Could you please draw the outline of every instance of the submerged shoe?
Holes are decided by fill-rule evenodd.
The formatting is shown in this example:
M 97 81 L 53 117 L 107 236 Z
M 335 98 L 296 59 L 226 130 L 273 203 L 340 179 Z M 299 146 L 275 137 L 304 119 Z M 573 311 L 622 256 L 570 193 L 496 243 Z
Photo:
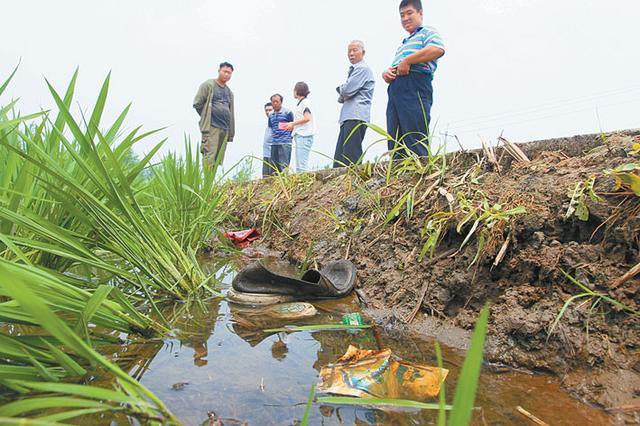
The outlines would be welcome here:
M 282 295 L 319 298 L 330 297 L 340 297 L 348 294 L 354 287 L 356 280 L 356 268 L 349 260 L 342 260 L 329 263 L 319 271 L 314 269 L 308 270 L 300 279 L 278 274 L 270 270 L 260 261 L 251 264 L 239 272 L 232 282 L 233 289 L 237 292 L 259 294 Z
M 356 282 L 356 269 L 352 262 L 344 259 L 339 261 L 334 261 L 329 263 L 319 270 L 311 269 L 305 272 L 301 279 L 306 283 L 313 283 L 316 285 L 314 295 L 322 297 L 339 297 L 344 296 L 350 293 L 354 287 Z

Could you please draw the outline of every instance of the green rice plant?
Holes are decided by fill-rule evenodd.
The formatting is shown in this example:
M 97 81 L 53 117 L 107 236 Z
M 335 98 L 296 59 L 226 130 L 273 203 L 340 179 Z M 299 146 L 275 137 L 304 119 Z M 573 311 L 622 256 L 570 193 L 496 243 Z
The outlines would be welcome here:
M 176 236 L 166 227 L 156 206 L 142 204 L 141 199 L 150 199 L 140 195 L 140 175 L 163 143 L 157 144 L 143 159 L 129 167 L 124 160 L 131 147 L 145 136 L 132 132 L 119 143 L 114 140 L 126 112 L 119 117 L 116 124 L 105 134 L 98 129 L 108 92 L 109 78 L 107 76 L 91 117 L 84 131 L 70 113 L 67 100 L 61 98 L 50 84 L 49 89 L 59 109 L 59 118 L 51 126 L 50 138 L 57 143 L 56 152 L 63 152 L 71 166 L 60 163 L 60 156 L 53 156 L 38 137 L 42 133 L 16 130 L 22 142 L 19 147 L 3 142 L 4 147 L 38 169 L 38 182 L 48 199 L 63 212 L 54 223 L 56 230 L 72 228 L 71 240 L 78 248 L 94 253 L 101 253 L 100 258 L 111 258 L 110 263 L 143 277 L 146 282 L 138 283 L 128 277 L 123 277 L 128 284 L 144 293 L 160 293 L 180 300 L 203 290 L 213 291 L 208 285 L 209 278 L 202 271 L 197 261 L 195 249 L 184 241 L 193 241 L 192 234 L 185 232 Z M 45 229 L 29 228 L 28 237 L 22 237 L 21 244 L 36 252 L 45 253 L 38 263 L 53 269 L 65 269 L 80 261 L 56 250 L 50 228 Z M 68 127 L 72 142 L 61 128 Z M 21 229 L 16 229 L 14 222 L 14 233 L 20 234 Z
M 306 271 L 312 267 L 317 268 L 317 264 L 314 258 L 314 251 L 315 245 L 312 241 L 312 243 L 308 245 L 305 251 L 305 257 L 300 263 L 298 270 L 301 271 L 300 275 L 301 277 L 304 273 Z
M 564 304 L 548 331 L 547 341 L 555 331 L 569 308 L 579 300 L 584 300 L 591 303 L 592 311 L 603 302 L 609 303 L 611 305 L 636 317 L 640 317 L 640 311 L 626 305 L 616 300 L 605 294 L 593 290 L 577 280 L 565 271 L 561 269 L 561 271 L 567 279 L 578 287 L 581 291 L 581 292 L 569 298 Z
M 476 190 L 475 195 L 482 197 L 478 202 L 466 197 L 462 192 L 458 192 L 456 198 L 448 194 L 450 211 L 437 211 L 426 217 L 421 233 L 421 238 L 425 241 L 418 259 L 420 263 L 428 254 L 431 259 L 437 247 L 446 234 L 448 227 L 456 223 L 456 232 L 462 233 L 465 228 L 469 228 L 459 250 L 463 249 L 469 242 L 473 236 L 477 234 L 477 246 L 476 253 L 469 267 L 473 266 L 488 248 L 490 244 L 495 245 L 498 240 L 503 237 L 505 227 L 509 225 L 514 218 L 526 213 L 526 209 L 522 206 L 506 208 L 500 203 L 490 204 L 482 192 Z
M 384 208 L 381 195 L 379 191 L 373 191 L 369 189 L 363 185 L 358 185 L 357 189 L 359 197 L 362 201 L 363 211 L 370 213 L 373 217 L 372 221 L 381 221 L 385 218 L 387 214 Z
M 188 138 L 185 142 L 185 154 L 179 157 L 174 153 L 168 154 L 157 164 L 150 169 L 150 174 L 148 185 L 141 194 L 141 203 L 147 204 L 149 209 L 157 212 L 159 220 L 166 228 L 168 232 L 179 244 L 185 251 L 198 249 L 204 246 L 206 241 L 226 217 L 226 209 L 222 208 L 226 197 L 220 186 L 215 179 L 215 170 L 203 165 L 199 151 L 193 149 Z
M 75 332 L 89 339 L 89 325 L 94 324 L 106 330 L 114 330 L 122 332 L 142 332 L 146 334 L 151 331 L 166 332 L 167 330 L 131 305 L 120 290 L 111 286 L 101 285 L 94 290 L 90 291 L 64 281 L 57 276 L 34 266 L 19 264 L 0 259 L 0 267 L 9 273 L 21 276 L 35 295 L 42 299 L 52 312 L 64 316 L 68 322 L 73 323 Z M 34 325 L 34 321 L 22 310 L 20 305 L 11 301 L 1 301 L 0 306 L 0 321 L 4 323 Z M 8 297 L 8 288 L 13 284 L 5 277 L 0 275 L 0 296 Z
M 592 176 L 584 181 L 578 182 L 573 190 L 568 195 L 570 201 L 568 209 L 564 217 L 568 219 L 574 216 L 582 221 L 588 221 L 589 217 L 589 209 L 586 203 L 586 197 L 588 196 L 591 201 L 595 203 L 600 203 L 605 201 L 594 192 L 595 176 Z
M 45 332 L 45 336 L 33 336 L 29 339 L 21 336 L 2 335 L 0 347 L 4 351 L 3 362 L 0 366 L 0 385 L 23 397 L 0 406 L 0 417 L 10 418 L 31 416 L 42 421 L 52 421 L 65 420 L 86 414 L 108 411 L 124 411 L 133 415 L 174 424 L 179 423 L 162 402 L 141 384 L 97 352 L 69 327 L 67 323 L 50 309 L 39 294 L 32 291 L 32 278 L 26 270 L 10 267 L 6 262 L 0 265 L 1 287 L 4 296 L 19 306 L 24 315 L 30 317 L 30 322 Z M 100 368 L 115 378 L 117 386 L 114 390 L 103 389 L 82 385 L 59 383 L 60 379 L 65 373 L 74 376 L 85 374 L 87 370 L 80 363 L 96 368 Z M 55 407 L 62 411 L 52 415 L 46 414 L 46 410 Z M 24 355 L 19 357 L 20 350 Z
M 438 176 L 443 177 L 447 169 L 447 161 L 445 149 L 443 145 L 438 145 L 434 151 L 430 142 L 427 148 L 429 153 L 428 157 L 419 157 L 414 152 L 409 150 L 401 143 L 396 147 L 394 151 L 403 150 L 403 156 L 394 165 L 394 173 L 396 177 L 406 174 L 429 175 L 436 173 Z
M 4 203 L 7 208 L 16 213 L 27 210 L 48 221 L 81 235 L 89 234 L 92 230 L 90 225 L 69 214 L 68 207 L 50 198 L 48 187 L 56 184 L 36 163 L 25 160 L 20 152 L 29 156 L 36 155 L 38 150 L 65 170 L 72 178 L 94 192 L 97 188 L 90 177 L 74 159 L 69 150 L 62 144 L 60 135 L 66 130 L 65 111 L 60 111 L 54 121 L 50 123 L 48 114 L 40 124 L 26 123 L 25 117 L 19 118 L 24 124 L 22 132 L 16 127 L 10 132 L 0 133 L 0 157 L 8 159 L 8 166 L 3 177 L 0 181 L 0 204 Z M 118 145 L 115 151 L 116 158 L 129 178 L 132 186 L 136 186 L 136 178 L 141 169 L 138 164 L 127 160 L 132 157 L 131 146 L 146 135 L 137 136 L 137 129 L 127 135 Z M 42 253 L 34 255 L 39 257 L 38 263 L 59 270 L 65 270 L 72 262 L 57 256 Z M 113 146 L 128 111 L 128 106 L 114 123 L 102 136 L 106 144 Z M 68 111 L 72 103 L 78 74 L 76 70 L 73 76 L 62 101 Z M 91 120 L 86 127 L 98 126 L 104 105 L 99 99 L 91 115 Z M 5 234 L 14 234 L 17 230 L 10 220 L 0 220 L 0 230 Z M 67 142 L 77 151 L 81 151 L 81 147 L 74 139 Z M 107 81 L 101 91 L 101 96 L 106 98 Z M 8 120 L 5 115 L 0 120 Z M 25 142 L 25 134 L 30 143 Z M 29 237 L 22 232 L 21 237 Z
M 260 164 L 264 164 L 265 163 L 263 159 L 258 159 L 255 157 L 251 156 L 247 156 L 240 161 L 231 169 L 228 171 L 233 173 L 229 180 L 235 184 L 247 184 L 252 181 L 253 169 L 253 163 L 254 159 L 257 159 Z

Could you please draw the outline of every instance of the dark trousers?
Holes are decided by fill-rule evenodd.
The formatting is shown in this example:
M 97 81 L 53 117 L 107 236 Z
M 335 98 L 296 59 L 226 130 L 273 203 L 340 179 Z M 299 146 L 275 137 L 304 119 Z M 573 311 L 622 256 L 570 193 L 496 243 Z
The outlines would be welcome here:
M 265 177 L 273 175 L 275 172 L 275 166 L 272 161 L 271 158 L 265 157 L 263 157 L 262 170 L 262 176 Z
M 285 168 L 289 167 L 291 156 L 291 145 L 271 145 L 271 163 L 274 165 L 278 172 L 282 172 Z
M 363 121 L 357 120 L 345 120 L 341 125 L 338 139 L 334 156 L 333 168 L 342 167 L 360 163 L 363 152 L 362 144 L 367 128 Z
M 404 145 L 419 156 L 428 156 L 428 125 L 430 121 L 430 113 L 433 101 L 432 77 L 426 73 L 411 72 L 406 76 L 399 76 L 388 86 L 387 123 L 387 131 L 395 140 L 388 140 L 388 147 L 391 152 L 398 144 L 402 147 Z M 394 158 L 399 158 L 408 154 L 401 148 L 394 153 Z

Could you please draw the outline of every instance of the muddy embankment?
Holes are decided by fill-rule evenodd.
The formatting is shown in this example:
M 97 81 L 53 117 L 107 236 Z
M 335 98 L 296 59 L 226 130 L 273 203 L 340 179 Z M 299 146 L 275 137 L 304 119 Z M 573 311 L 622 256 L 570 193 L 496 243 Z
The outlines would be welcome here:
M 571 297 L 586 292 L 564 275 L 563 270 L 591 290 L 638 311 L 640 303 L 640 276 L 617 285 L 611 284 L 640 262 L 640 196 L 620 194 L 613 177 L 604 170 L 640 160 L 631 148 L 640 141 L 640 130 L 604 135 L 592 135 L 518 144 L 531 162 L 518 160 L 500 147 L 493 156 L 484 151 L 449 154 L 435 164 L 396 163 L 389 173 L 387 163 L 349 171 L 342 169 L 253 182 L 236 188 L 231 196 L 236 228 L 257 226 L 267 234 L 262 244 L 300 262 L 351 259 L 360 272 L 358 293 L 368 313 L 381 319 L 387 327 L 404 327 L 436 337 L 450 345 L 463 346 L 482 306 L 490 301 L 491 313 L 486 359 L 490 362 L 556 375 L 573 395 L 607 410 L 635 403 L 640 396 L 640 319 L 617 306 L 594 297 L 575 298 L 553 328 L 563 306 Z M 637 419 L 638 413 L 628 409 L 625 415 Z

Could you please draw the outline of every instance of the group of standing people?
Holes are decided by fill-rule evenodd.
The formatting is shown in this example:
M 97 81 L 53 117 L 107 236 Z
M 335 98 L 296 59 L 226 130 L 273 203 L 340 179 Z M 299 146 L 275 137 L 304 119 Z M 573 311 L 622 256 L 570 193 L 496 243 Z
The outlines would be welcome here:
M 263 176 L 268 176 L 277 172 L 281 172 L 290 165 L 293 144 L 295 144 L 295 172 L 303 172 L 308 170 L 308 160 L 314 140 L 315 126 L 311 103 L 308 98 L 310 91 L 308 85 L 304 82 L 299 82 L 294 86 L 293 93 L 295 100 L 294 110 L 289 110 L 283 106 L 283 96 L 279 94 L 272 95 L 270 101 L 264 106 L 267 122 L 263 143 Z
M 421 0 L 402 0 L 399 7 L 401 23 L 408 35 L 397 50 L 390 67 L 383 72 L 382 78 L 388 85 L 388 100 L 386 113 L 389 151 L 397 158 L 407 155 L 410 151 L 419 156 L 428 156 L 430 111 L 433 103 L 433 93 L 432 82 L 438 59 L 445 53 L 443 41 L 435 29 L 423 25 L 424 14 Z M 306 171 L 315 133 L 314 112 L 308 98 L 310 91 L 306 82 L 297 82 L 293 91 L 296 104 L 292 110 L 283 107 L 283 95 L 274 94 L 264 108 L 267 120 L 263 144 L 263 175 L 268 175 L 285 170 L 290 164 L 293 144 L 295 145 L 296 171 Z M 348 46 L 348 57 L 351 64 L 345 83 L 336 88 L 339 102 L 342 106 L 339 119 L 340 129 L 334 156 L 333 167 L 348 166 L 362 161 L 363 153 L 362 144 L 370 117 L 375 84 L 373 71 L 364 60 L 365 46 L 361 40 L 354 40 Z M 234 103 L 233 94 L 227 85 L 233 72 L 233 66 L 224 61 L 220 66 L 217 79 L 208 80 L 200 86 L 194 102 L 194 107 L 200 116 L 200 127 L 202 134 L 201 151 L 207 164 L 213 165 L 222 163 L 226 144 L 232 142 L 235 132 Z

